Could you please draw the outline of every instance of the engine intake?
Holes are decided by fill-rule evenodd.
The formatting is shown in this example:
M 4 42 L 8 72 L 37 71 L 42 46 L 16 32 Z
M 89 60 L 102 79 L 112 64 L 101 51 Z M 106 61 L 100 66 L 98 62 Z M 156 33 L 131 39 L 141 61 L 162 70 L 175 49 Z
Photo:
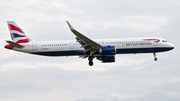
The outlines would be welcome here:
M 116 53 L 116 51 L 115 46 L 105 46 L 103 47 L 99 50 L 99 52 L 100 54 L 105 55 L 115 55 Z

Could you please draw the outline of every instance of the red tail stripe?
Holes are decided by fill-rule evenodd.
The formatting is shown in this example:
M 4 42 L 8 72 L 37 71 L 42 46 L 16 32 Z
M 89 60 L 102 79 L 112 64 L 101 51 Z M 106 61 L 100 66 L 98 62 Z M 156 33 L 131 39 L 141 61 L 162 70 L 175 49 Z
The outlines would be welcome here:
M 26 43 L 30 42 L 30 39 L 23 39 L 19 40 L 16 42 L 17 44 L 22 43 Z
M 10 31 L 11 30 L 15 30 L 19 32 L 24 34 L 24 32 L 19 28 L 11 24 L 9 24 Z

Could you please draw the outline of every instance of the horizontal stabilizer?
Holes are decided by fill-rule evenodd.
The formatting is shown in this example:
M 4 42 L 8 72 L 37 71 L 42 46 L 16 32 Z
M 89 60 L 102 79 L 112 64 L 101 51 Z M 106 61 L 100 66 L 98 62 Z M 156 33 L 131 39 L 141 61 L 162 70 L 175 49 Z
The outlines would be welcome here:
M 12 46 L 15 47 L 19 48 L 23 48 L 25 46 L 23 46 L 11 41 L 5 41 L 8 43 Z

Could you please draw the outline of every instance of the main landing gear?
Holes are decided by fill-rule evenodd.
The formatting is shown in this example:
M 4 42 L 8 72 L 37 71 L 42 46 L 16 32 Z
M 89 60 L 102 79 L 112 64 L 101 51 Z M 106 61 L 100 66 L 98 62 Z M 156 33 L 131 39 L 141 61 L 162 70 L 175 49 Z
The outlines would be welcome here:
M 89 62 L 89 66 L 92 66 L 93 64 L 93 59 L 94 57 L 93 56 L 89 56 L 88 58 Z
M 157 61 L 159 59 L 156 57 L 156 53 L 153 53 L 154 57 L 154 61 Z

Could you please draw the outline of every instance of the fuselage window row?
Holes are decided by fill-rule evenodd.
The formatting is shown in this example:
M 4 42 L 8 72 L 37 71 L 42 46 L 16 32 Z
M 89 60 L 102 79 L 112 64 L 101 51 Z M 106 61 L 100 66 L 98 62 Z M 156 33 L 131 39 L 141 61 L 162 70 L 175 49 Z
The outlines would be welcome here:
M 117 44 L 130 43 L 147 43 L 147 41 L 131 41 L 127 42 L 106 42 L 102 44 Z M 48 45 L 41 45 L 42 47 L 49 46 L 67 46 L 69 44 L 52 44 Z M 161 41 L 164 42 L 168 42 L 165 40 Z M 73 44 L 76 45 L 81 45 L 79 44 Z
M 105 42 L 105 44 L 115 44 L 128 43 L 147 43 L 147 41 L 129 41 L 127 42 Z
M 49 45 L 41 45 L 42 47 L 49 46 L 67 46 L 69 44 L 53 44 Z

